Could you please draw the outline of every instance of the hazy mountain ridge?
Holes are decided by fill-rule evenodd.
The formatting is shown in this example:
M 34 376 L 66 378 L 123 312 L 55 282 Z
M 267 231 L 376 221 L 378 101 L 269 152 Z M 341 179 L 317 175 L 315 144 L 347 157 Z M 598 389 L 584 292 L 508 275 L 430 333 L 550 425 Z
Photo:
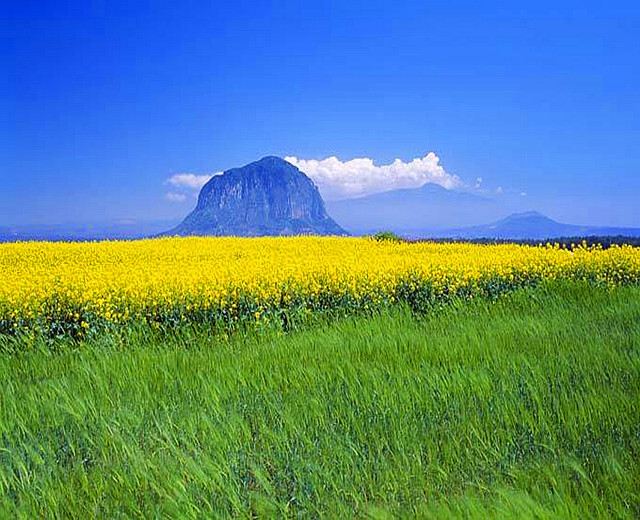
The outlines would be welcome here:
M 390 231 L 409 238 L 512 239 L 533 239 L 538 240 L 569 237 L 608 236 L 622 236 L 635 237 L 640 236 L 640 228 L 575 225 L 557 222 L 535 211 L 513 213 L 509 205 L 500 198 L 490 198 L 476 193 L 447 189 L 435 184 L 428 183 L 419 188 L 393 190 L 357 198 L 338 201 L 328 203 L 328 209 L 337 222 L 348 231 L 358 235 L 374 233 L 380 231 Z
M 147 238 L 157 234 L 178 223 L 178 219 L 159 219 L 161 220 L 140 221 L 110 222 L 82 224 L 75 223 L 44 225 L 0 226 L 0 242 L 33 241 L 84 241 L 107 240 L 130 240 Z
M 640 228 L 585 226 L 559 223 L 534 210 L 510 215 L 493 223 L 449 230 L 433 234 L 433 238 L 451 238 L 474 239 L 490 238 L 501 239 L 537 239 L 541 240 L 568 237 L 615 236 L 640 237 Z
M 371 233 L 382 230 L 388 230 L 401 234 L 412 234 L 426 232 L 436 232 L 448 229 L 474 225 L 480 222 L 489 222 L 504 216 L 504 210 L 495 200 L 473 193 L 446 189 L 438 184 L 428 183 L 418 188 L 401 189 L 378 193 L 358 198 L 341 200 L 327 203 L 328 210 L 334 219 L 348 231 L 357 234 Z

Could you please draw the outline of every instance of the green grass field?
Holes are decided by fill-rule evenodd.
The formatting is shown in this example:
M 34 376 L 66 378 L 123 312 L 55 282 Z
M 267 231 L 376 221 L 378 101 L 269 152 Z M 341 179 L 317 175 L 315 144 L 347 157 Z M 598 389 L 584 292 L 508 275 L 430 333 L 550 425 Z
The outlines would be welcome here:
M 131 517 L 194 518 L 225 516 L 257 517 L 590 518 L 640 518 L 640 287 L 627 287 L 610 291 L 576 284 L 517 291 L 492 302 L 459 303 L 418 319 L 402 309 L 387 315 L 319 322 L 286 334 L 274 329 L 222 338 L 204 330 L 182 329 L 169 337 L 141 328 L 58 348 L 46 346 L 0 355 L 0 517 L 48 518 Z

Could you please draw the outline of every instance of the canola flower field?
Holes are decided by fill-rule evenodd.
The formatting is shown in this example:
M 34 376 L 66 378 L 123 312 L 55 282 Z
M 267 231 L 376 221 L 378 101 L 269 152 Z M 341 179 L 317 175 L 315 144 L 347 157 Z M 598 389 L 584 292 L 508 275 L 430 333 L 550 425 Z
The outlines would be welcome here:
M 55 336 L 83 336 L 97 330 L 140 320 L 158 327 L 180 323 L 203 322 L 228 326 L 238 323 L 265 323 L 274 319 L 286 322 L 289 317 L 327 312 L 348 314 L 373 311 L 402 302 L 422 310 L 451 298 L 493 297 L 505 291 L 549 280 L 586 280 L 606 287 L 640 283 L 640 249 L 627 246 L 592 247 L 450 244 L 393 242 L 362 238 L 324 237 L 293 237 L 285 238 L 166 238 L 126 242 L 64 243 L 31 242 L 0 245 L 0 334 L 17 334 L 30 331 Z

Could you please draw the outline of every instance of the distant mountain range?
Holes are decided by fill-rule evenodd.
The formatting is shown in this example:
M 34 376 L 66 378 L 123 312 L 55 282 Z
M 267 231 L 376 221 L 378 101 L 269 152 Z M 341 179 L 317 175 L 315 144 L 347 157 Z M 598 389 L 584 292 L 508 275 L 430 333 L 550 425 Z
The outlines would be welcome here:
M 270 156 L 242 167 L 232 169 L 211 178 L 200 191 L 196 208 L 178 226 L 163 234 L 186 236 L 192 235 L 237 236 L 279 236 L 304 234 L 325 235 L 345 235 L 345 231 L 327 214 L 323 200 L 314 182 L 292 164 L 278 157 Z
M 469 192 L 446 189 L 436 184 L 428 183 L 419 188 L 394 190 L 353 199 L 330 202 L 326 206 L 316 186 L 310 178 L 289 162 L 277 157 L 266 157 L 260 160 L 213 177 L 201 189 L 195 209 L 180 224 L 176 221 L 118 222 L 106 224 L 0 227 L 0 242 L 23 240 L 75 240 L 131 239 L 155 236 L 191 235 L 278 236 L 304 234 L 326 235 L 371 234 L 380 231 L 390 231 L 409 238 L 438 238 L 540 240 L 569 237 L 608 236 L 640 237 L 640 228 L 600 227 L 559 223 L 537 212 L 516 213 L 506 217 L 508 207 L 497 200 Z
M 590 236 L 621 236 L 640 237 L 640 229 L 615 227 L 584 226 L 559 223 L 537 212 L 516 213 L 505 217 L 506 209 L 495 200 L 472 193 L 446 189 L 436 184 L 428 183 L 419 188 L 394 190 L 358 198 L 327 203 L 328 210 L 340 225 L 353 234 L 372 234 L 379 231 L 391 231 L 408 238 L 515 239 L 530 239 L 541 240 L 565 237 Z M 478 225 L 482 222 L 491 223 Z
M 164 220 L 142 221 L 132 220 L 98 223 L 80 224 L 74 223 L 51 225 L 29 225 L 0 227 L 0 242 L 29 241 L 37 240 L 52 241 L 81 241 L 104 240 L 127 240 L 144 238 L 155 235 L 178 223 L 177 220 L 162 219 Z
M 328 211 L 337 222 L 348 231 L 354 234 L 367 234 L 382 230 L 387 230 L 404 235 L 422 235 L 436 233 L 448 229 L 475 225 L 481 222 L 490 222 L 504 216 L 504 210 L 496 201 L 476 194 L 446 189 L 436 184 L 428 183 L 419 188 L 411 189 L 401 189 L 378 193 L 359 198 L 336 201 L 327 203 Z
M 567 237 L 614 236 L 640 237 L 640 228 L 608 227 L 583 226 L 559 223 L 535 211 L 514 214 L 490 224 L 447 230 L 443 232 L 431 234 L 432 238 L 452 238 L 475 239 L 483 238 L 496 239 L 529 239 L 540 240 Z

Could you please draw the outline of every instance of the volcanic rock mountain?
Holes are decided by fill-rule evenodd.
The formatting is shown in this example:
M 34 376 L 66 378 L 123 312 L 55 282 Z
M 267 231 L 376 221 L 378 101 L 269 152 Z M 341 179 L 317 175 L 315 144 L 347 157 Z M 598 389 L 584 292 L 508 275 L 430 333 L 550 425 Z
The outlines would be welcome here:
M 323 199 L 314 183 L 296 167 L 280 158 L 269 156 L 240 168 L 234 168 L 212 178 L 201 189 L 196 207 L 179 226 L 163 234 L 185 236 L 195 235 L 277 236 L 306 234 L 321 235 L 345 235 L 345 231 L 333 221 L 326 211 Z

